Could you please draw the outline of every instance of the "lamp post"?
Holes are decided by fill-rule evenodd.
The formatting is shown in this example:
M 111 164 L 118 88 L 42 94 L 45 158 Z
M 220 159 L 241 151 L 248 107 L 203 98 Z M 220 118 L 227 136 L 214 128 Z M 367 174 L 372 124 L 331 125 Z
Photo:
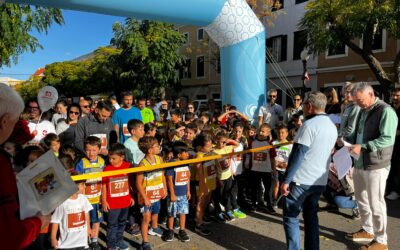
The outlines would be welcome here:
M 306 80 L 308 80 L 307 67 L 307 62 L 310 56 L 307 49 L 305 47 L 301 53 L 300 52 L 300 57 L 302 61 L 303 67 L 303 73 L 301 79 L 302 81 L 303 97 L 305 97 L 306 90 L 307 88 L 305 84 Z

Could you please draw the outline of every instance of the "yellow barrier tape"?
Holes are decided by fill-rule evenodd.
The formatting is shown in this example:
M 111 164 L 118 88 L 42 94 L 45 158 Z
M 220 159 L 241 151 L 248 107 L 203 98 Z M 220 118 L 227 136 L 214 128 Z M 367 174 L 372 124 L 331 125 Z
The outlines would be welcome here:
M 161 164 L 143 167 L 137 167 L 126 169 L 118 170 L 103 172 L 90 173 L 86 174 L 71 176 L 72 180 L 76 181 L 81 180 L 93 179 L 112 176 L 123 174 L 128 174 L 140 172 L 147 172 L 155 170 L 184 165 L 197 163 L 207 161 L 218 159 L 228 156 L 232 156 L 267 150 L 273 148 L 291 144 L 294 142 L 287 142 L 279 144 L 266 146 L 235 152 L 225 154 L 221 154 L 186 160 L 173 162 L 163 163 Z

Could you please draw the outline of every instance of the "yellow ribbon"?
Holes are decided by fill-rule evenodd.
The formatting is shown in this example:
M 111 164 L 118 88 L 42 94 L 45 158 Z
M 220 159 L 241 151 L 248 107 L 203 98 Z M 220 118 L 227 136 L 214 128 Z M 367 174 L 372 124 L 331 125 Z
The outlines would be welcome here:
M 128 174 L 140 172 L 145 172 L 172 167 L 197 163 L 207 161 L 219 159 L 227 156 L 230 157 L 235 156 L 240 154 L 244 154 L 268 150 L 272 148 L 278 147 L 290 144 L 293 144 L 293 141 L 284 143 L 273 145 L 264 146 L 256 148 L 235 152 L 225 154 L 221 154 L 192 159 L 180 161 L 173 162 L 163 163 L 157 165 L 137 167 L 126 169 L 110 171 L 102 172 L 91 173 L 79 175 L 71 176 L 72 180 L 76 181 L 81 180 L 93 179 L 112 176 L 123 174 Z

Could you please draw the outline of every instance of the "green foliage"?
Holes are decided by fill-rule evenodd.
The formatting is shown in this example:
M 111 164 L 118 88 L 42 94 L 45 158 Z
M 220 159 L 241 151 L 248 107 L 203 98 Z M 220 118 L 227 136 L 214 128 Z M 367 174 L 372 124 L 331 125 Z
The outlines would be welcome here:
M 57 88 L 59 92 L 69 96 L 81 96 L 100 93 L 101 92 L 113 90 L 114 86 L 112 83 L 114 78 L 113 73 L 114 65 L 113 67 L 111 57 L 119 54 L 120 50 L 108 47 L 100 47 L 91 55 L 81 61 L 76 61 L 56 62 L 45 66 L 45 76 L 42 80 L 44 84 L 53 86 Z
M 47 8 L 36 6 L 24 5 L 5 3 L 0 6 L 0 67 L 5 65 L 10 66 L 12 62 L 16 63 L 18 59 L 18 56 L 27 51 L 35 52 L 37 48 L 42 48 L 37 39 L 31 33 L 34 29 L 40 33 L 47 32 L 50 26 L 54 22 L 62 25 L 64 21 L 60 9 Z
M 400 38 L 400 7 L 399 0 L 315 0 L 309 2 L 306 7 L 306 12 L 299 24 L 300 29 L 306 30 L 308 36 L 308 47 L 310 52 L 317 54 L 322 52 L 330 48 L 336 48 L 345 44 L 364 59 L 381 84 L 388 86 L 394 82 L 398 82 L 397 72 L 400 59 L 400 54 L 394 55 L 394 73 L 389 75 L 383 68 L 372 52 L 372 47 L 374 40 L 374 35 L 377 30 L 384 29 L 394 38 Z M 364 41 L 362 48 L 358 41 L 362 36 Z
M 32 99 L 37 97 L 37 94 L 41 88 L 45 86 L 45 83 L 42 82 L 40 78 L 41 77 L 34 77 L 17 85 L 16 88 L 17 91 L 25 101 Z
M 111 43 L 123 51 L 115 59 L 119 66 L 119 75 L 120 81 L 137 90 L 142 94 L 150 95 L 155 94 L 162 88 L 179 87 L 179 81 L 177 71 L 184 61 L 183 57 L 178 52 L 179 47 L 183 45 L 185 41 L 184 35 L 175 30 L 173 25 L 165 23 L 153 21 L 139 21 L 132 18 L 127 18 L 125 24 L 117 23 L 113 25 L 114 37 Z

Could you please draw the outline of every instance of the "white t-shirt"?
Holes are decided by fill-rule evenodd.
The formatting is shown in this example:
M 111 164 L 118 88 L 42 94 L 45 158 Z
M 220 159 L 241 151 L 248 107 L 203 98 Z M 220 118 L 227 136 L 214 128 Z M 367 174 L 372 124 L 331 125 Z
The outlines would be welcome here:
M 232 157 L 231 162 L 230 161 L 231 165 L 232 172 L 235 176 L 238 175 L 242 174 L 243 170 L 243 156 L 242 154 L 238 154 L 238 155 Z M 243 151 L 243 145 L 240 143 L 238 147 L 234 148 L 234 152 L 238 152 Z
M 262 150 L 264 151 L 253 152 L 252 155 L 252 165 L 251 169 L 252 171 L 261 172 L 265 172 L 269 173 L 272 172 L 270 150 Z M 252 142 L 252 148 L 256 148 L 264 146 L 268 146 L 271 144 L 267 141 L 260 141 L 256 140 Z
M 275 148 L 276 154 L 275 160 L 281 162 L 289 163 L 288 162 L 289 156 L 291 152 L 293 145 L 291 144 L 287 144 L 289 145 L 286 145 Z M 273 141 L 273 145 L 281 144 L 280 143 L 280 142 L 276 140 L 277 141 Z M 278 170 L 283 171 L 285 171 L 285 169 L 282 169 L 278 167 Z
M 58 241 L 58 248 L 66 248 L 64 249 L 82 247 L 88 248 L 87 220 L 90 220 L 90 218 L 86 218 L 86 213 L 93 209 L 93 207 L 85 196 L 81 194 L 79 194 L 77 199 L 68 199 L 58 207 L 56 209 L 51 218 L 51 223 L 59 224 L 60 235 Z
M 337 129 L 328 116 L 324 114 L 322 115 L 318 115 L 311 119 L 305 121 L 298 131 L 296 136 L 293 142 L 309 147 L 309 149 L 306 153 L 304 159 L 296 173 L 293 179 L 294 182 L 306 185 L 326 185 L 328 177 L 330 160 L 331 154 L 337 138 Z
M 29 122 L 28 126 L 31 133 L 36 129 L 37 130 L 37 134 L 36 135 L 30 142 L 31 143 L 39 143 L 47 134 L 52 133 L 56 133 L 55 127 L 54 126 L 51 122 L 46 120 L 43 120 L 37 124 L 34 122 Z
M 258 116 L 261 117 L 263 117 L 263 123 L 267 123 L 270 125 L 272 129 L 274 129 L 278 122 L 280 117 L 283 117 L 283 109 L 281 105 L 275 103 L 273 106 L 270 106 L 270 104 L 265 105 L 267 106 L 262 106 L 260 107 Z

